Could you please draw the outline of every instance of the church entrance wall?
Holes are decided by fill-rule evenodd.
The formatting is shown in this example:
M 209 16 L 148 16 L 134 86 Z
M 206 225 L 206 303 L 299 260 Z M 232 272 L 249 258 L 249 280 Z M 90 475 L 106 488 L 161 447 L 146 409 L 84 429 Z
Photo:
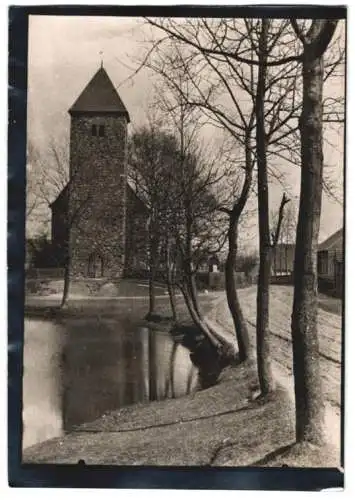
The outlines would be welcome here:
M 88 263 L 88 277 L 91 278 L 100 278 L 104 276 L 104 269 L 103 260 L 100 254 L 94 253 L 89 256 Z

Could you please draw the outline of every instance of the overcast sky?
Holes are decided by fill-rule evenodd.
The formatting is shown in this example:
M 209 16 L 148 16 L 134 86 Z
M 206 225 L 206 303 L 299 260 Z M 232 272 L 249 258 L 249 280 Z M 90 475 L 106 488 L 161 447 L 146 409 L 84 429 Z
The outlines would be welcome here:
M 132 126 L 136 127 L 145 122 L 148 104 L 152 97 L 152 78 L 143 71 L 130 80 L 129 77 L 136 66 L 135 60 L 140 57 L 144 49 L 144 33 L 141 22 L 138 18 L 47 16 L 31 16 L 29 32 L 28 105 L 28 135 L 40 150 L 44 150 L 51 138 L 65 140 L 69 137 L 69 128 L 70 124 L 68 110 L 99 67 L 103 58 L 104 66 L 118 91 L 130 114 Z M 337 186 L 337 196 L 342 197 L 343 165 L 343 134 L 326 132 L 326 138 L 332 145 L 326 143 L 324 148 L 325 164 L 332 164 L 333 179 Z M 320 233 L 320 242 L 343 225 L 343 207 L 324 196 Z M 299 192 L 299 169 L 285 168 L 287 183 L 296 199 Z M 282 195 L 281 186 L 272 186 L 270 190 L 271 205 L 275 208 L 279 202 Z

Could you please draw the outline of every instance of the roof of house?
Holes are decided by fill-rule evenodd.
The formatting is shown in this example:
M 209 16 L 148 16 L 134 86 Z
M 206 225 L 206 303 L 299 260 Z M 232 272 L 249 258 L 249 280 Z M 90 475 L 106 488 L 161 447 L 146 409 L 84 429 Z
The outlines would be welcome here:
M 72 106 L 69 111 L 70 114 L 83 113 L 110 113 L 121 114 L 126 116 L 128 122 L 130 122 L 129 114 L 107 73 L 102 66 L 96 73 L 90 81 Z
M 335 247 L 339 246 L 338 247 L 343 245 L 343 228 L 341 228 L 330 236 L 325 240 L 318 246 L 318 251 L 331 250 Z

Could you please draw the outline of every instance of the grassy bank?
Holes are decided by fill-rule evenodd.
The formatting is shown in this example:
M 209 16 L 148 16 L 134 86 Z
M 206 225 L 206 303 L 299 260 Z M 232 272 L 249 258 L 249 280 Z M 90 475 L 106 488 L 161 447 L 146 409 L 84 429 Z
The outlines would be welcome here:
M 286 393 L 280 387 L 268 401 L 261 403 L 252 399 L 256 381 L 256 367 L 251 363 L 225 370 L 216 386 L 179 399 L 135 405 L 111 412 L 93 422 L 77 427 L 75 431 L 66 435 L 26 449 L 23 456 L 23 463 L 76 463 L 83 459 L 87 465 L 100 464 L 130 465 L 191 466 L 321 466 L 334 465 L 334 458 L 329 450 L 310 447 L 292 447 L 294 437 L 293 433 L 294 425 L 293 411 Z
M 136 404 L 106 413 L 96 420 L 79 426 L 64 436 L 27 448 L 22 458 L 25 463 L 76 463 L 83 459 L 87 464 L 207 466 L 264 466 L 337 467 L 340 459 L 336 452 L 328 446 L 319 448 L 308 445 L 294 446 L 294 410 L 288 391 L 280 386 L 269 400 L 261 403 L 254 400 L 257 383 L 255 363 L 250 363 L 226 369 L 215 386 L 178 399 Z M 95 315 L 99 319 L 107 315 L 111 317 L 126 315 L 142 319 L 147 311 L 147 299 L 135 299 L 122 301 L 115 299 L 103 302 L 79 300 L 71 301 L 68 308 L 55 314 L 82 316 Z M 221 295 L 201 295 L 201 305 L 204 312 L 211 312 L 216 303 L 221 303 Z M 157 311 L 163 318 L 170 315 L 168 298 L 157 301 Z M 178 301 L 179 321 L 188 323 L 190 319 L 181 297 Z M 32 313 L 46 314 L 42 299 L 38 305 L 32 305 Z M 222 307 L 220 312 L 219 324 L 228 323 L 226 312 Z M 252 293 L 251 289 L 247 294 L 247 299 Z
M 64 437 L 53 439 L 25 450 L 23 458 L 24 462 L 49 463 L 76 463 L 82 459 L 88 464 L 147 465 L 208 465 L 221 464 L 228 461 L 224 454 L 227 447 L 230 453 L 237 446 L 239 464 L 251 463 L 262 458 L 267 453 L 279 445 L 279 435 L 272 432 L 275 424 L 267 417 L 268 409 L 274 408 L 275 415 L 282 415 L 280 404 L 287 404 L 281 397 L 279 403 L 271 402 L 262 408 L 248 400 L 255 377 L 252 367 L 242 367 L 227 370 L 217 386 L 180 399 L 130 406 L 103 416 L 95 422 L 83 425 Z M 261 439 L 258 447 L 250 446 L 250 437 L 254 442 L 260 433 L 255 431 L 255 427 L 269 433 L 273 438 L 273 442 L 265 446 L 265 440 Z M 279 428 L 285 431 L 285 425 L 279 425 Z M 290 428 L 284 435 L 289 437 Z

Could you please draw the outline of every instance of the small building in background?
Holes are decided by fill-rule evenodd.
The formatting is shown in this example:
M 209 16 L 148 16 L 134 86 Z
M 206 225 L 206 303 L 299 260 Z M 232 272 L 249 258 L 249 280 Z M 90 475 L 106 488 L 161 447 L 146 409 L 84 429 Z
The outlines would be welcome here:
M 201 257 L 198 261 L 198 268 L 199 272 L 211 273 L 212 272 L 219 272 L 221 267 L 221 263 L 219 257 L 215 254 L 212 255 L 207 255 L 202 258 Z
M 343 228 L 341 228 L 320 244 L 318 248 L 318 253 L 317 266 L 319 287 L 320 291 L 329 291 L 338 296 L 342 296 L 344 270 L 343 247 Z
M 208 263 L 209 271 L 215 273 L 220 271 L 220 262 L 218 256 L 214 255 L 212 255 L 209 259 Z
M 295 250 L 295 244 L 291 243 L 278 243 L 274 249 L 272 261 L 272 273 L 274 276 L 283 275 L 289 275 L 293 273 L 294 262 Z

